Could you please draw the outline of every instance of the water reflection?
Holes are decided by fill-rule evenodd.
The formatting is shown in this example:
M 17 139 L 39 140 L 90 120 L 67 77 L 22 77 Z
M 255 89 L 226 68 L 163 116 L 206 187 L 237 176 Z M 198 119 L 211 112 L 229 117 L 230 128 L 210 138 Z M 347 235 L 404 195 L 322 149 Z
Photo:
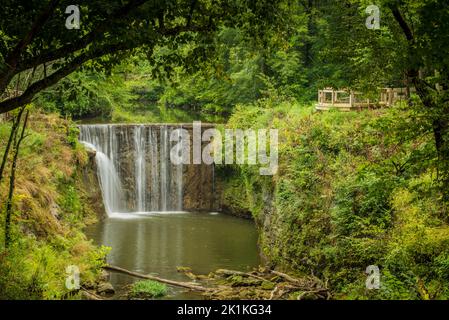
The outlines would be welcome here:
M 201 213 L 186 213 L 182 214 L 163 214 L 140 217 L 129 219 L 118 219 L 110 218 L 100 223 L 90 227 L 87 233 L 98 244 L 102 244 L 113 247 L 108 257 L 108 263 L 142 273 L 154 273 L 162 277 L 177 280 L 187 280 L 184 276 L 176 271 L 176 266 L 186 266 L 191 267 L 194 273 L 206 274 L 219 268 L 226 268 L 240 270 L 247 270 L 259 264 L 259 257 L 257 251 L 257 233 L 252 222 L 220 214 L 216 215 Z M 114 286 L 122 286 L 136 280 L 124 275 L 112 274 L 111 281 Z M 175 298 L 186 298 L 175 291 Z

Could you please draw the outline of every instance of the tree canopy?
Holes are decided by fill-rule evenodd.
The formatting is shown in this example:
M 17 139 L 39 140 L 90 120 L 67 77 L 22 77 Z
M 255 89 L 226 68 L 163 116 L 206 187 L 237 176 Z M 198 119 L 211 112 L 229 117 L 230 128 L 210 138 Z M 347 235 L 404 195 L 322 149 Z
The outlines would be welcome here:
M 121 60 L 132 50 L 141 50 L 151 57 L 153 48 L 157 45 L 164 44 L 174 45 L 187 42 L 194 37 L 202 45 L 193 50 L 188 62 L 193 63 L 197 59 L 205 56 L 210 42 L 210 36 L 219 25 L 233 25 L 249 29 L 254 35 L 259 34 L 267 26 L 273 26 L 282 20 L 279 15 L 281 11 L 277 2 L 265 1 L 163 1 L 138 0 L 120 1 L 81 1 L 78 6 L 80 11 L 80 29 L 67 29 L 65 23 L 68 16 L 65 12 L 66 8 L 71 5 L 70 1 L 53 0 L 45 1 L 20 1 L 12 0 L 2 2 L 3 15 L 0 24 L 1 31 L 0 54 L 0 93 L 4 93 L 14 80 L 17 88 L 24 92 L 18 96 L 0 102 L 0 112 L 7 112 L 31 101 L 35 94 L 54 84 L 86 63 L 95 59 L 94 67 L 106 68 Z M 107 55 L 106 59 L 98 59 Z

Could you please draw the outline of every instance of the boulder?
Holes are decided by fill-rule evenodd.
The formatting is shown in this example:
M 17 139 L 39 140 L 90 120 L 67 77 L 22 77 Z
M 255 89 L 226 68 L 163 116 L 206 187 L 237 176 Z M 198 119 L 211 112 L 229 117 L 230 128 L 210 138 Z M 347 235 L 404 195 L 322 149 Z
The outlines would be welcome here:
M 107 282 L 104 282 L 100 283 L 97 289 L 97 293 L 101 295 L 111 295 L 115 293 L 115 290 L 111 283 Z

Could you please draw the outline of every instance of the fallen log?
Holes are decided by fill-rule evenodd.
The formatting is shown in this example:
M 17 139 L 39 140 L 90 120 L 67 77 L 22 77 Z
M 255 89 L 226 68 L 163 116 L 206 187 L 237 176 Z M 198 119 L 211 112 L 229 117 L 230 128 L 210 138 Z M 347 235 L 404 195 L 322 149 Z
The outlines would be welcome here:
M 302 300 L 305 295 L 310 294 L 314 294 L 322 297 L 326 299 L 330 298 L 329 297 L 328 291 L 325 289 L 317 289 L 319 290 L 305 291 L 303 292 L 298 295 L 297 300 Z
M 105 300 L 105 299 L 94 293 L 87 290 L 88 289 L 81 288 L 81 291 L 88 300 Z
M 297 284 L 302 284 L 302 282 L 298 279 L 294 278 L 289 275 L 278 271 L 272 270 L 271 269 L 271 273 L 272 273 L 281 277 L 289 282 Z
M 209 289 L 205 287 L 189 283 L 184 282 L 180 282 L 172 280 L 160 278 L 155 276 L 142 274 L 124 269 L 119 267 L 110 265 L 107 265 L 103 267 L 103 268 L 110 271 L 113 271 L 122 273 L 136 277 L 144 279 L 147 279 L 163 283 L 170 285 L 175 286 L 186 288 L 195 291 L 205 292 L 210 290 Z
M 224 269 L 219 269 L 214 272 L 216 274 L 228 276 L 237 275 L 247 277 L 251 277 L 262 281 L 266 281 L 266 279 L 262 277 L 248 273 L 239 271 Z
M 278 287 L 277 285 L 272 291 L 271 290 L 270 296 L 268 300 L 273 300 L 274 297 L 276 292 L 277 292 L 279 288 Z
M 303 290 L 303 292 L 298 296 L 298 300 L 300 300 L 307 294 L 314 294 L 322 297 L 328 300 L 331 296 L 329 290 L 325 284 L 324 286 L 321 280 L 313 276 L 302 280 L 293 277 L 287 274 L 274 270 L 270 270 L 271 273 L 276 275 L 282 278 L 290 283 L 298 289 Z

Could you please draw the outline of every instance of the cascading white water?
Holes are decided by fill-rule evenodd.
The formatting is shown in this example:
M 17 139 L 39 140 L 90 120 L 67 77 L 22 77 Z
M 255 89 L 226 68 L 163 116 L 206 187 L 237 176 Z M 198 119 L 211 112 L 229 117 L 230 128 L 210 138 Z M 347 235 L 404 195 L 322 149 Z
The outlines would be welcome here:
M 122 201 L 121 199 L 123 194 L 120 180 L 116 172 L 112 162 L 105 154 L 101 152 L 97 152 L 96 157 L 97 164 L 101 190 L 103 195 L 106 212 L 110 215 L 116 212 L 120 212 L 122 207 Z
M 89 147 L 96 150 L 96 160 L 99 179 L 106 211 L 110 216 L 116 213 L 135 213 L 163 211 L 181 211 L 183 202 L 183 165 L 173 165 L 170 160 L 170 149 L 172 145 L 169 138 L 171 131 L 178 128 L 164 125 L 80 125 L 80 141 Z
M 122 189 L 121 182 L 114 164 L 111 151 L 115 142 L 115 139 L 108 139 L 109 143 L 107 144 L 100 144 L 99 141 L 105 137 L 115 137 L 111 135 L 112 129 L 106 126 L 99 126 L 97 129 L 97 135 L 92 136 L 90 131 L 85 131 L 84 140 L 81 141 L 86 147 L 95 151 L 96 155 L 95 157 L 98 171 L 97 171 L 104 204 L 107 215 L 112 215 L 113 213 L 122 211 L 123 204 L 122 197 L 123 192 Z M 106 153 L 110 154 L 109 157 Z
M 176 184 L 178 185 L 177 192 L 178 202 L 177 204 L 178 210 L 182 210 L 183 194 L 183 184 L 181 183 Z M 177 166 L 176 167 L 176 177 L 177 181 L 182 181 L 183 179 L 183 165 L 182 163 Z M 178 131 L 178 141 L 180 141 L 182 128 L 182 124 L 180 127 L 181 130 Z
M 146 211 L 145 198 L 146 200 L 146 165 L 145 161 L 146 153 L 146 140 L 143 132 L 145 128 L 142 126 L 136 126 L 134 133 L 134 140 L 136 153 L 135 170 L 136 191 L 137 195 L 136 199 L 137 203 L 137 211 L 142 212 Z
M 151 183 L 150 188 L 151 192 L 150 197 L 151 197 L 150 208 L 151 211 L 155 211 L 159 210 L 160 196 L 159 173 L 159 163 L 158 158 L 159 160 L 158 144 L 152 142 L 149 147 L 150 149 L 150 163 L 151 167 L 150 170 L 154 173 L 151 178 Z M 148 138 L 149 141 L 157 141 L 157 133 L 153 127 L 149 127 Z
M 167 198 L 168 194 L 167 189 L 168 185 L 167 177 L 168 179 L 168 168 L 166 159 L 168 154 L 167 147 L 167 127 L 163 125 L 160 129 L 161 144 L 160 161 L 160 183 L 161 205 L 161 210 L 166 212 L 167 208 Z

